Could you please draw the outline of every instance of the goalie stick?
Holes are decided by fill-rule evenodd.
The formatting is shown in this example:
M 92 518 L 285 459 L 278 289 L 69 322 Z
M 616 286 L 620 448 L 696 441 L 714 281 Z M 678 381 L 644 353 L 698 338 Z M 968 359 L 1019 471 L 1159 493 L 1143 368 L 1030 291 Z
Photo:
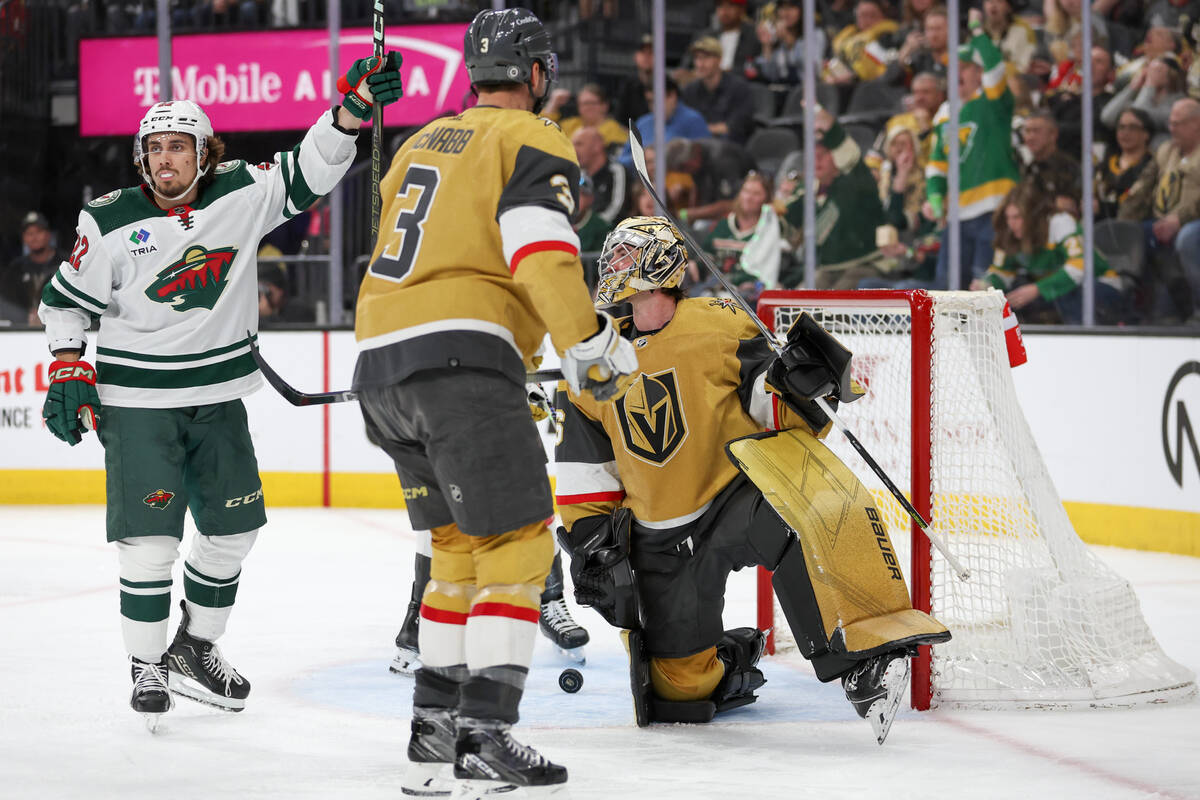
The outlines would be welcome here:
M 261 353 L 252 335 L 247 330 L 247 341 L 253 359 L 267 381 L 286 401 L 295 406 L 319 405 L 353 401 L 357 401 L 357 393 L 351 390 L 311 393 L 301 392 L 288 383 L 270 366 Z M 526 373 L 526 384 L 556 381 L 562 379 L 562 371 L 552 369 Z
M 660 210 L 677 228 L 694 255 L 719 282 L 732 299 L 745 311 L 763 334 L 772 350 L 777 354 L 782 350 L 777 339 L 720 270 L 715 267 L 705 252 L 696 242 L 686 228 L 668 209 L 649 178 L 646 166 L 643 145 L 636 126 L 630 119 L 629 128 L 629 141 L 635 169 L 640 179 Z M 952 554 L 939 533 L 930 529 L 930 525 L 909 501 L 846 425 L 823 398 L 816 398 L 815 402 L 844 436 L 945 559 L 961 580 L 967 580 L 971 574 Z

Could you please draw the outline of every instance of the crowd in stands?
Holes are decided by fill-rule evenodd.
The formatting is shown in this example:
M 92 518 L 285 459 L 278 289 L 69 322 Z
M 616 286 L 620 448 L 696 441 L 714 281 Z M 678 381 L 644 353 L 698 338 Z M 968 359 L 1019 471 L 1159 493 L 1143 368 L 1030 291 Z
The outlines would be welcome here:
M 1085 24 L 1079 0 L 964 0 L 959 21 L 933 0 L 818 0 L 812 41 L 805 41 L 803 4 L 795 0 L 702 0 L 709 25 L 690 32 L 688 44 L 668 53 L 664 143 L 654 138 L 653 39 L 648 32 L 628 41 L 629 20 L 649 21 L 644 8 L 625 20 L 639 0 L 583 0 L 535 10 L 582 24 L 588 20 L 621 22 L 630 58 L 622 73 L 567 74 L 541 113 L 559 123 L 575 147 L 583 177 L 575 226 L 589 262 L 609 229 L 626 214 L 654 213 L 654 204 L 633 174 L 626 125 L 631 119 L 643 138 L 649 163 L 665 158 L 667 201 L 734 286 L 751 301 L 764 289 L 798 287 L 805 281 L 804 194 L 811 189 L 816 209 L 816 289 L 950 287 L 947 233 L 950 141 L 959 140 L 959 256 L 954 282 L 962 289 L 1002 289 L 1022 321 L 1077 323 L 1082 319 L 1084 266 L 1083 214 L 1095 220 L 1093 256 L 1096 323 L 1200 326 L 1200 135 L 1200 0 L 1094 0 Z M 285 25 L 325 7 L 314 0 L 173 0 L 172 21 L 179 26 Z M 803 76 L 806 56 L 817 74 L 815 171 L 810 181 L 802 176 Z M 1092 26 L 1092 152 L 1081 158 L 1083 122 L 1082 25 Z M 79 0 L 81 12 L 105 8 L 130 30 L 152 29 L 154 2 L 102 4 Z M 388 0 L 389 13 L 403 14 L 420 5 L 470 16 L 479 2 Z M 951 57 L 959 64 L 960 129 L 948 135 L 947 76 Z M 685 289 L 720 295 L 723 287 L 694 263 Z M 0 290 L 0 310 L 22 305 L 12 269 Z M 32 214 L 22 259 L 46 255 Z M 345 2 L 344 15 L 369 14 L 369 2 Z M 1095 189 L 1091 209 L 1082 208 L 1085 180 Z M 958 25 L 959 52 L 950 53 L 950 25 Z M 0 314 L 19 323 L 29 309 Z M 21 266 L 37 282 L 37 264 Z
M 633 178 L 611 179 L 632 164 L 618 120 L 634 120 L 651 158 L 666 153 L 668 203 L 735 287 L 751 301 L 765 288 L 792 288 L 804 283 L 803 198 L 808 186 L 816 194 L 816 289 L 949 287 L 952 275 L 947 256 L 949 141 L 946 79 L 951 56 L 959 64 L 959 288 L 1003 290 L 1023 321 L 1078 324 L 1083 318 L 1083 213 L 1095 220 L 1093 259 L 1095 319 L 1100 324 L 1182 324 L 1200 327 L 1200 158 L 1189 158 L 1200 143 L 1200 61 L 1193 56 L 1200 27 L 1200 0 L 1100 0 L 1092 4 L 1092 151 L 1081 166 L 1083 99 L 1081 11 L 1079 0 L 990 0 L 962 6 L 958 53 L 949 53 L 951 18 L 937 0 L 819 0 L 811 46 L 804 41 L 803 6 L 795 0 L 719 0 L 712 5 L 712 27 L 696 31 L 685 55 L 669 64 L 664 101 L 666 143 L 654 142 L 651 37 L 643 35 L 624 81 L 556 92 L 551 115 L 570 127 L 580 160 L 593 183 L 592 209 L 651 210 Z M 802 179 L 802 82 L 806 52 L 818 75 L 815 170 L 812 181 Z M 693 269 L 690 292 L 721 294 L 724 288 L 700 269 Z M 1094 206 L 1082 209 L 1084 180 L 1093 181 Z M 600 183 L 626 191 L 623 201 Z

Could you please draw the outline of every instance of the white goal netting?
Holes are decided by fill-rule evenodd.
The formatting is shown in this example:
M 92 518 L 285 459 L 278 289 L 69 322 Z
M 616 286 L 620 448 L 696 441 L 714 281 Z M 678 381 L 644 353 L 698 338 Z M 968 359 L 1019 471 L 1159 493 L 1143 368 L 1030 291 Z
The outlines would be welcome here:
M 781 337 L 801 311 L 807 311 L 854 353 L 853 376 L 868 389 L 863 399 L 840 408 L 839 415 L 891 478 L 921 508 L 913 493 L 912 448 L 928 453 L 931 524 L 970 571 L 971 580 L 960 582 L 936 550 L 930 557 L 927 586 L 931 613 L 952 631 L 953 641 L 932 648 L 928 687 L 914 685 L 914 705 L 924 707 L 918 696 L 925 691 L 927 704 L 975 707 L 1127 705 L 1195 694 L 1194 674 L 1165 655 L 1143 619 L 1137 598 L 1128 583 L 1098 559 L 1077 536 L 1063 508 L 1015 395 L 1002 326 L 1003 296 L 995 292 L 935 292 L 914 312 L 908 300 L 926 293 L 857 293 L 777 292 L 759 306 L 774 307 L 771 325 Z M 908 565 L 913 546 L 923 561 L 928 551 L 923 539 L 914 542 L 909 517 L 839 432 L 833 429 L 825 441 L 874 493 L 910 582 L 925 580 Z M 913 418 L 914 403 L 928 406 L 928 436 L 920 435 L 925 421 Z M 775 607 L 776 634 L 786 648 L 786 623 Z M 928 364 L 929 386 L 913 386 L 914 363 L 920 376 Z M 913 330 L 932 346 L 913 347 Z

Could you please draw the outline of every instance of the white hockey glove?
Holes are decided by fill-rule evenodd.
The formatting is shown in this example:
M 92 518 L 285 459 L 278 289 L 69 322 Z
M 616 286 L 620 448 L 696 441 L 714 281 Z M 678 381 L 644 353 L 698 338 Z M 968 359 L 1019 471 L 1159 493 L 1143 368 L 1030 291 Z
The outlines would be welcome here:
M 562 372 L 571 392 L 578 395 L 587 389 L 597 402 L 606 402 L 623 393 L 632 381 L 638 366 L 636 353 L 631 342 L 621 337 L 609 315 L 603 312 L 596 312 L 600 322 L 600 330 L 593 336 L 567 349 L 562 359 Z

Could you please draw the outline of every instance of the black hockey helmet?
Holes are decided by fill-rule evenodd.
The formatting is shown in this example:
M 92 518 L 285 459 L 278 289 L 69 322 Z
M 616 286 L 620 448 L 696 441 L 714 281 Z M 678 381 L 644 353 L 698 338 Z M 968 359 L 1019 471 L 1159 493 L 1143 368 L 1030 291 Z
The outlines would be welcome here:
M 549 92 L 549 85 L 557 78 L 557 59 L 551 48 L 550 35 L 540 20 L 530 11 L 524 8 L 510 8 L 499 10 L 484 10 L 475 16 L 464 37 L 464 57 L 472 87 L 505 84 L 526 84 L 532 90 L 532 65 L 535 61 L 541 64 L 547 79 L 546 91 L 534 100 L 539 109 Z

